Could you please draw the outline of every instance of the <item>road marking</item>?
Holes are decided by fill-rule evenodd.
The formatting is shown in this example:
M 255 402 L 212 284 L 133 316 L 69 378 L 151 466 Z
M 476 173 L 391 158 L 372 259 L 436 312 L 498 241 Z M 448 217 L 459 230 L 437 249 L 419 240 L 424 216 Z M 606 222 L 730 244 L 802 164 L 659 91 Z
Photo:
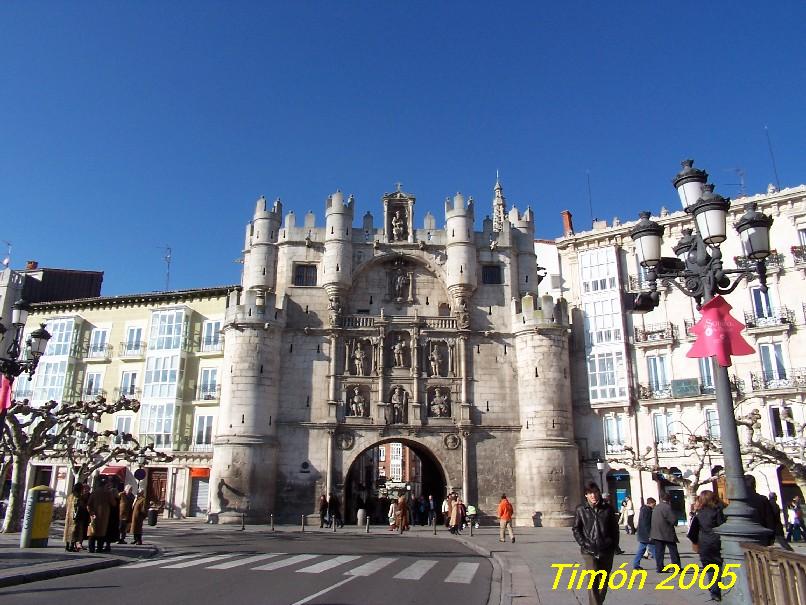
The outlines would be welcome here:
M 220 569 L 218 570 L 228 569 L 256 562 L 286 554 L 287 553 L 266 553 L 264 554 L 256 555 L 233 561 L 226 562 L 207 567 L 207 569 Z
M 437 561 L 431 560 L 421 560 L 414 563 L 393 577 L 396 579 L 411 580 L 419 580 L 433 567 L 437 564 Z
M 351 576 L 335 584 L 316 593 L 302 599 L 290 605 L 303 605 L 316 598 L 359 577 L 360 576 Z
M 456 564 L 453 570 L 444 581 L 448 583 L 463 583 L 467 584 L 471 582 L 480 564 L 476 563 L 461 562 Z
M 166 558 L 159 558 L 124 566 L 123 569 L 133 569 L 161 565 L 167 563 L 169 564 L 178 561 L 200 556 L 205 553 L 191 553 L 193 554 L 188 554 Z
M 162 569 L 175 569 L 186 568 L 207 563 L 216 561 L 241 555 L 243 553 L 232 553 L 230 554 L 223 554 L 205 557 L 201 559 L 196 559 L 182 562 L 170 565 L 163 565 Z
M 345 575 L 356 576 L 368 576 L 385 567 L 397 560 L 397 558 L 385 557 L 381 557 L 360 566 L 345 573 Z
M 315 558 L 320 555 L 310 554 L 304 554 L 298 555 L 280 561 L 276 561 L 268 564 L 252 568 L 254 570 L 270 571 L 292 565 Z
M 360 558 L 360 556 L 346 555 L 338 556 L 313 565 L 297 570 L 297 573 L 319 573 Z

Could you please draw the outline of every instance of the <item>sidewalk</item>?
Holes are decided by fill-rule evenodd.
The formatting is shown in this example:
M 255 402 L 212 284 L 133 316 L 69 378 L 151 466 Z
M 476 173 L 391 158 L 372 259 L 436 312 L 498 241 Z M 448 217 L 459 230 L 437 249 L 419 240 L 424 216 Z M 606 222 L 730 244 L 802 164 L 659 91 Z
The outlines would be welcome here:
M 63 525 L 54 523 L 47 548 L 19 549 L 20 533 L 0 534 L 0 587 L 5 587 L 64 576 L 73 575 L 124 564 L 135 560 L 154 556 L 160 551 L 156 545 L 135 546 L 129 545 L 113 545 L 111 553 L 97 553 L 93 554 L 83 551 L 79 553 L 66 552 L 62 541 Z

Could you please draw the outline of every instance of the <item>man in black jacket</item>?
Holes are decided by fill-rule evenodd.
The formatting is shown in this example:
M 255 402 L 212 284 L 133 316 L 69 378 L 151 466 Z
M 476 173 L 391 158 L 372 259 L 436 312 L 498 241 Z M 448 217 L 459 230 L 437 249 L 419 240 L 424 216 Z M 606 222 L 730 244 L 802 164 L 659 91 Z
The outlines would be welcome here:
M 651 556 L 655 557 L 655 549 L 650 537 L 652 513 L 656 505 L 656 500 L 651 497 L 640 508 L 638 524 L 636 535 L 638 542 L 638 547 L 632 565 L 634 569 L 643 569 L 640 565 L 644 553 L 648 550 Z
M 602 499 L 601 492 L 598 486 L 594 483 L 590 483 L 585 490 L 585 496 L 586 502 L 577 507 L 572 531 L 575 539 L 580 546 L 588 568 L 595 571 L 604 570 L 608 577 L 612 568 L 615 551 L 618 547 L 619 533 L 618 518 L 613 508 Z M 604 601 L 607 590 L 607 583 L 606 579 L 602 585 L 597 581 L 593 582 L 589 591 L 589 605 L 601 605 Z

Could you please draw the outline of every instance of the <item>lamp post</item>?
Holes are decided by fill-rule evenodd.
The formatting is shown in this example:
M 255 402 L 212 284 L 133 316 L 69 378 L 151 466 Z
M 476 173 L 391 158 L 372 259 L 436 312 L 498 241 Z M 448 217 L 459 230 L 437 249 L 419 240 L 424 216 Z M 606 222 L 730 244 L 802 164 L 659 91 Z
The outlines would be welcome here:
M 32 379 L 40 358 L 44 353 L 51 335 L 45 328 L 45 324 L 41 324 L 39 328 L 32 332 L 25 344 L 24 357 L 20 358 L 23 352 L 22 345 L 22 338 L 30 307 L 25 301 L 20 300 L 13 304 L 11 323 L 11 328 L 14 332 L 11 342 L 6 351 L 6 356 L 0 358 L 0 374 L 2 374 L 2 389 L 0 389 L 0 434 L 3 429 L 14 381 L 17 377 L 24 373 L 28 373 L 28 380 Z M 0 322 L 0 337 L 9 330 Z
M 692 159 L 682 162 L 683 170 L 672 180 L 685 211 L 693 216 L 696 230 L 686 229 L 674 249 L 676 258 L 662 257 L 660 251 L 664 228 L 649 219 L 649 213 L 641 213 L 639 221 L 631 232 L 639 262 L 646 269 L 650 290 L 649 294 L 635 300 L 634 311 L 650 311 L 659 303 L 658 280 L 665 286 L 671 285 L 696 301 L 699 308 L 717 295 L 729 294 L 745 279 L 758 278 L 762 290 L 766 291 L 766 268 L 763 260 L 770 254 L 769 231 L 773 219 L 757 211 L 754 203 L 735 225 L 747 258 L 755 261 L 755 268 L 723 269 L 720 244 L 727 239 L 726 222 L 730 200 L 715 193 L 713 185 L 706 184 L 708 175 L 704 170 L 694 168 Z M 751 602 L 741 542 L 767 543 L 772 532 L 752 520 L 754 511 L 748 503 L 748 491 L 746 487 L 728 370 L 712 357 L 716 396 L 727 485 L 730 503 L 725 512 L 728 521 L 716 530 L 722 538 L 722 553 L 725 563 L 738 564 L 738 579 L 735 586 L 725 594 L 725 602 L 747 604 Z
M 600 479 L 600 488 L 603 494 L 606 491 L 604 487 L 603 478 L 603 474 L 606 467 L 606 462 L 599 458 L 596 463 L 597 469 L 599 473 Z

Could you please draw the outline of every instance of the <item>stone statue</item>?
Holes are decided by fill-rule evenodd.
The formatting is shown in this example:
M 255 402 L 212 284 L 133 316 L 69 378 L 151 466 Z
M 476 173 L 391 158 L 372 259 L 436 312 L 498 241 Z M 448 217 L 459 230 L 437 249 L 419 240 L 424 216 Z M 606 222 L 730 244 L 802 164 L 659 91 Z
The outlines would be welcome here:
M 404 269 L 400 268 L 397 272 L 394 279 L 394 293 L 396 298 L 400 299 L 407 298 L 409 281 L 408 275 Z
M 356 346 L 353 354 L 353 358 L 355 367 L 355 375 L 361 376 L 365 376 L 365 369 L 364 365 L 365 363 L 366 355 L 360 342 Z
M 448 417 L 450 414 L 449 402 L 447 397 L 441 394 L 441 390 L 436 387 L 430 406 L 430 415 L 436 417 Z
M 406 346 L 401 336 L 398 336 L 398 340 L 392 347 L 393 354 L 394 358 L 394 367 L 400 368 L 405 367 L 405 358 L 404 354 Z
M 405 214 L 402 209 L 397 209 L 394 214 L 391 220 L 393 241 L 401 241 L 405 239 Z
M 441 376 L 441 369 L 442 357 L 437 346 L 434 346 L 431 351 L 429 355 L 429 359 L 431 371 L 431 376 Z
M 457 321 L 459 328 L 464 329 L 468 329 L 470 326 L 470 312 L 469 314 L 467 303 L 465 298 L 460 298 L 457 303 L 457 307 L 456 311 Z
M 406 400 L 406 394 L 401 386 L 396 386 L 393 391 L 391 399 L 392 413 L 392 423 L 400 423 L 404 422 L 404 415 Z
M 365 400 L 363 396 L 360 393 L 359 387 L 354 387 L 354 393 L 352 397 L 352 401 L 350 407 L 353 416 L 359 416 L 363 417 L 366 413 Z
M 340 325 L 341 321 L 342 308 L 338 297 L 333 296 L 329 298 L 328 309 L 330 313 L 330 322 L 332 326 L 336 326 Z

